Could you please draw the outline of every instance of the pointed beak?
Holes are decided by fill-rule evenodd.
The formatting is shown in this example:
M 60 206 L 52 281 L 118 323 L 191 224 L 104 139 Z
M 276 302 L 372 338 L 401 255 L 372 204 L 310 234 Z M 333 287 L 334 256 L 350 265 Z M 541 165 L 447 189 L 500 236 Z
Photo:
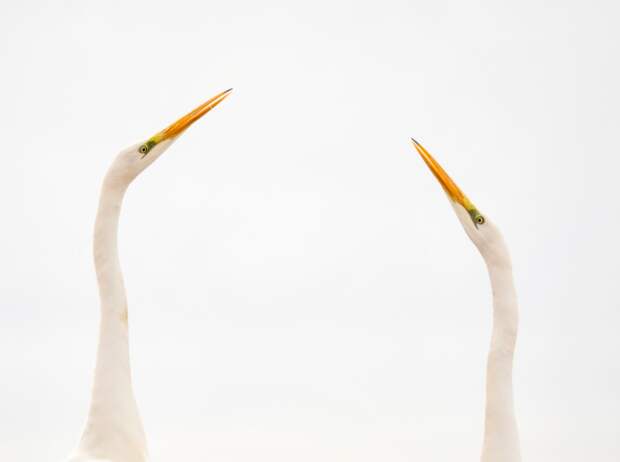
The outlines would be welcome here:
M 191 125 L 224 100 L 231 93 L 232 88 L 220 93 L 202 104 L 172 124 L 149 139 L 147 143 L 151 143 L 154 145 L 162 141 L 176 137 L 184 131 Z
M 411 138 L 414 146 L 426 164 L 439 182 L 450 199 L 464 207 L 470 214 L 475 211 L 477 212 L 475 207 L 440 165 L 424 147 L 414 139 Z

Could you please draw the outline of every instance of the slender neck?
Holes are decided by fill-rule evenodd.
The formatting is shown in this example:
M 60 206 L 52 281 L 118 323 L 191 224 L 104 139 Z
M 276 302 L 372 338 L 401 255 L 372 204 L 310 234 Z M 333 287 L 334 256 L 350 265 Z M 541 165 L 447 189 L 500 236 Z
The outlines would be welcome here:
M 518 328 L 518 306 L 510 259 L 508 251 L 503 249 L 501 253 L 490 258 L 485 258 L 493 291 L 493 330 L 487 365 L 485 424 L 485 430 L 481 462 L 517 462 L 521 461 L 519 437 L 514 408 L 512 377 L 513 361 Z
M 128 335 L 128 320 L 126 296 L 118 253 L 117 238 L 119 217 L 123 198 L 128 185 L 117 181 L 113 175 L 108 174 L 103 182 L 95 225 L 93 246 L 95 267 L 99 289 L 101 314 L 98 347 L 94 381 L 88 418 L 77 453 L 104 459 L 141 462 L 146 460 L 147 453 L 144 433 L 134 396 L 131 377 Z
M 102 187 L 94 231 L 93 250 L 95 267 L 99 289 L 102 321 L 114 318 L 120 319 L 126 327 L 127 319 L 126 297 L 118 252 L 117 236 L 119 219 L 123 199 L 127 186 L 111 184 L 106 178 Z

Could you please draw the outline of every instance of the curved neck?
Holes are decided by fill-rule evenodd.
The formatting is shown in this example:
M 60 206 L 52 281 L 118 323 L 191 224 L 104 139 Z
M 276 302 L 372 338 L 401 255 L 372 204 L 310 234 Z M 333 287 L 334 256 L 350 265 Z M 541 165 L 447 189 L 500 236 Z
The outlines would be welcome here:
M 128 185 L 114 180 L 114 176 L 109 173 L 103 181 L 94 232 L 93 252 L 99 290 L 101 314 L 98 347 L 94 381 L 88 418 L 77 453 L 104 459 L 143 462 L 147 455 L 145 436 L 135 400 L 132 385 L 129 352 L 127 302 L 118 253 L 117 238 L 119 217 L 123 198 Z
M 127 318 L 126 297 L 118 253 L 117 237 L 119 220 L 122 203 L 127 186 L 119 186 L 109 181 L 107 176 L 102 186 L 95 226 L 93 244 L 93 253 L 101 304 L 101 312 L 102 320 L 107 320 L 115 317 L 124 321 L 126 326 Z
M 512 377 L 513 360 L 518 328 L 518 305 L 510 258 L 507 250 L 503 250 L 500 255 L 493 258 L 485 258 L 493 291 L 493 330 L 487 365 L 486 392 L 485 427 L 482 462 L 517 462 L 521 461 L 519 438 L 514 408 Z

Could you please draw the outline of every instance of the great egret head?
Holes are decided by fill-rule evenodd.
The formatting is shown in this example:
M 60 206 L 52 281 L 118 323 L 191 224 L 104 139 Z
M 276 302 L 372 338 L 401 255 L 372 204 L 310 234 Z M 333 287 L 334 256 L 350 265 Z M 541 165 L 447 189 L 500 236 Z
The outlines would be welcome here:
M 455 183 L 440 165 L 422 145 L 412 138 L 413 145 L 429 168 L 441 185 L 447 195 L 454 210 L 466 233 L 479 250 L 483 257 L 488 260 L 494 257 L 503 257 L 507 254 L 507 249 L 500 231 L 487 215 L 481 213 Z
M 220 93 L 199 106 L 163 130 L 142 142 L 131 146 L 120 152 L 107 173 L 107 181 L 127 185 L 158 158 L 186 129 L 225 99 L 233 89 L 230 89 Z

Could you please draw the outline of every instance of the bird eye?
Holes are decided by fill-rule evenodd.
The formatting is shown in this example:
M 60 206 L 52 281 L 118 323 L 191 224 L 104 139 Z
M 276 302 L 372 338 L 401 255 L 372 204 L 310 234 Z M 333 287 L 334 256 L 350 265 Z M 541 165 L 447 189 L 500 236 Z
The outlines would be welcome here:
M 139 152 L 143 154 L 147 154 L 149 150 L 148 146 L 145 144 L 144 144 L 140 146 L 139 151 Z
M 482 215 L 478 215 L 476 218 L 476 223 L 481 225 L 485 223 L 485 219 Z

